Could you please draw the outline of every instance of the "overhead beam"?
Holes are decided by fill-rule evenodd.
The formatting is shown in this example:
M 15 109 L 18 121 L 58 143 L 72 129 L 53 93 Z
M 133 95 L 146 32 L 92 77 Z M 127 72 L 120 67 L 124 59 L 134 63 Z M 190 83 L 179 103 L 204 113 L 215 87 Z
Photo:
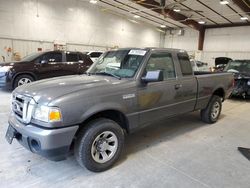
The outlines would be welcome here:
M 129 11 L 121 7 L 113 5 L 113 4 L 106 2 L 102 0 L 99 0 L 100 2 L 111 7 L 121 10 L 125 12 L 129 13 Z M 147 16 L 146 17 L 141 15 L 142 18 L 151 22 L 154 22 L 160 25 L 161 24 L 163 24 L 161 22 L 153 20 Z M 172 23 L 168 22 L 165 23 L 171 24 L 174 25 Z M 167 26 L 170 28 L 173 28 L 169 26 Z M 157 18 L 155 17 L 152 15 L 153 16 L 151 17 Z M 121 2 L 115 1 L 119 3 Z M 147 15 L 150 15 L 151 16 L 150 14 Z
M 200 1 L 201 0 L 195 0 L 205 7 L 218 15 L 229 22 L 229 23 L 233 24 L 234 23 L 229 20 L 229 19 L 222 15 L 218 12 L 213 9 L 206 4 Z
M 187 26 L 199 31 L 199 32 L 203 27 L 197 22 L 195 20 L 190 19 L 184 15 L 167 8 L 166 7 L 164 11 L 165 11 L 166 14 L 168 19 L 169 18 L 176 21 L 181 23 Z M 144 0 L 143 3 L 139 3 L 137 1 L 133 1 L 138 4 L 145 7 L 146 8 L 150 9 L 150 8 L 155 8 L 153 6 L 159 6 L 160 7 L 160 3 L 157 2 L 153 0 Z M 157 13 L 162 14 L 162 10 L 160 8 L 159 9 L 153 9 L 152 11 L 158 12 Z M 153 6 L 148 5 L 149 4 L 153 5 Z M 143 3 L 146 3 L 146 4 L 143 4 Z
M 217 25 L 219 23 L 217 23 L 213 20 L 209 18 L 201 13 L 193 9 L 188 6 L 184 5 L 186 4 L 181 3 L 179 4 L 186 8 L 201 16 L 201 17 L 206 19 L 207 20 L 208 20 L 213 23 Z M 176 0 L 173 1 L 178 2 Z
M 214 25 L 206 25 L 205 27 L 206 29 L 217 28 L 233 27 L 250 26 L 250 22 L 245 22 L 243 23 L 226 24 Z
M 148 16 L 152 17 L 158 20 L 164 21 L 163 22 L 168 24 L 167 26 L 170 28 L 174 27 L 173 26 L 180 27 L 174 23 L 170 22 L 159 17 L 156 17 L 156 16 L 144 11 L 141 11 L 141 13 L 145 14 L 145 16 L 146 14 L 148 19 Z M 115 2 L 123 6 L 133 9 L 137 12 L 140 12 L 138 9 L 130 5 L 125 3 L 120 0 L 114 0 Z M 117 8 L 119 8 L 121 7 L 117 7 L 112 4 L 108 3 L 109 4 L 112 5 Z M 102 0 L 99 1 L 103 2 Z M 105 2 L 106 3 L 107 5 L 107 2 Z M 128 10 L 127 12 L 129 12 Z M 140 16 L 142 16 L 141 14 Z M 157 23 L 159 23 L 158 21 Z M 171 26 L 169 26 L 170 24 Z
M 244 12 L 246 12 L 250 17 L 250 3 L 248 1 L 242 0 L 232 0 L 234 4 L 235 4 Z

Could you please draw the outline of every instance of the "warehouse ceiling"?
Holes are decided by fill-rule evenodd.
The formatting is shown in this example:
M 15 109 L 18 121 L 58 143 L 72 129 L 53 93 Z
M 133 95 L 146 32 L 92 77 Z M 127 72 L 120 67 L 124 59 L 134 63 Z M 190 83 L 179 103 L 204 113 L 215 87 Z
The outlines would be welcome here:
M 120 15 L 124 16 L 130 20 L 136 23 L 144 22 L 158 27 L 175 28 L 191 27 L 199 31 L 202 28 L 214 28 L 218 27 L 239 26 L 250 25 L 250 0 L 168 0 L 164 1 L 158 0 L 89 0 L 94 4 L 100 5 L 102 11 L 111 11 Z

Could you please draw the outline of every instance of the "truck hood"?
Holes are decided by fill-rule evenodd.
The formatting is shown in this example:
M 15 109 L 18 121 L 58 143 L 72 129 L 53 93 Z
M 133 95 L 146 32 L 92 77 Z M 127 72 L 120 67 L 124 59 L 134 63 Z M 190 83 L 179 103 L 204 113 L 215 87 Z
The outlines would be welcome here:
M 34 98 L 37 103 L 45 104 L 46 105 L 55 99 L 65 95 L 83 90 L 89 91 L 89 89 L 94 88 L 101 87 L 106 89 L 111 87 L 115 85 L 116 84 L 120 84 L 129 81 L 125 79 L 121 80 L 119 80 L 119 79 L 107 76 L 101 76 L 90 75 L 92 76 L 84 75 L 74 75 L 72 76 L 66 76 L 49 79 L 38 81 L 25 85 L 19 87 L 14 90 L 14 92 L 28 96 Z

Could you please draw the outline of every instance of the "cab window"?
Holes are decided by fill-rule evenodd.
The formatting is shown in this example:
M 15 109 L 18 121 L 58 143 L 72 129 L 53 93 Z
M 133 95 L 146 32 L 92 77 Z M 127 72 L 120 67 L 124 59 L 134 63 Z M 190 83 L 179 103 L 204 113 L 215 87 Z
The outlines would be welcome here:
M 146 72 L 150 71 L 163 70 L 164 80 L 175 78 L 176 76 L 174 64 L 172 56 L 170 53 L 158 53 L 156 54 L 152 54 L 147 64 L 146 68 Z

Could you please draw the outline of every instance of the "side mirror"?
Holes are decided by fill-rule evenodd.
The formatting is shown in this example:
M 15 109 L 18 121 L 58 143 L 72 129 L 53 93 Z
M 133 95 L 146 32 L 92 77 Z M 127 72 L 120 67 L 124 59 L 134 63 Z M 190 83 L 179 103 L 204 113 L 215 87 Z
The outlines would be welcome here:
M 41 60 L 40 62 L 41 64 L 45 64 L 49 62 L 45 60 Z
M 146 83 L 153 82 L 159 82 L 164 80 L 163 71 L 161 70 L 157 70 L 155 71 L 148 71 L 145 77 L 142 77 L 142 82 Z

